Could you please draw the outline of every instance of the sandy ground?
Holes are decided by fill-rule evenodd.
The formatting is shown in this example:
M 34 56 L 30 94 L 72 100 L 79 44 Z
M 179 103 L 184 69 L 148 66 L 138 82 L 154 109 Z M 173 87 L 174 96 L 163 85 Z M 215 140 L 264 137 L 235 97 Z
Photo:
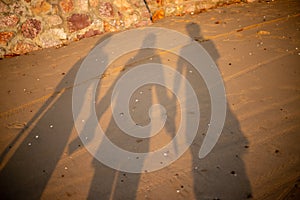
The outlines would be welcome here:
M 300 67 L 300 5 L 298 0 L 279 1 L 232 5 L 212 10 L 198 15 L 168 18 L 152 25 L 154 27 L 166 27 L 189 35 L 197 40 L 207 50 L 218 66 L 224 81 L 228 105 L 225 125 L 220 139 L 210 154 L 202 160 L 198 159 L 198 153 L 209 123 L 210 113 L 210 104 L 209 95 L 202 79 L 197 73 L 188 73 L 192 68 L 189 63 L 175 55 L 155 50 L 135 51 L 121 57 L 112 64 L 102 79 L 97 91 L 96 100 L 96 107 L 99 123 L 113 142 L 125 149 L 138 152 L 145 152 L 157 149 L 169 142 L 177 131 L 180 120 L 180 111 L 177 100 L 171 92 L 160 86 L 150 85 L 143 86 L 133 96 L 129 105 L 132 117 L 137 124 L 144 125 L 150 122 L 146 114 L 150 105 L 159 102 L 166 107 L 168 119 L 165 126 L 158 135 L 150 139 L 138 139 L 122 134 L 113 120 L 109 107 L 112 90 L 116 80 L 129 70 L 138 65 L 149 61 L 167 64 L 185 75 L 193 86 L 200 103 L 201 117 L 198 133 L 192 145 L 178 160 L 167 167 L 155 172 L 136 174 L 126 173 L 114 170 L 97 161 L 85 148 L 79 138 L 72 117 L 72 91 L 76 74 L 82 62 L 92 49 L 111 34 L 85 39 L 58 49 L 51 48 L 8 59 L 0 60 L 0 150 L 1 154 L 0 177 L 0 199 L 198 199 L 300 199 L 300 144 Z M 195 26 L 194 31 L 187 32 L 187 25 Z M 137 104 L 133 101 L 137 98 L 141 101 Z

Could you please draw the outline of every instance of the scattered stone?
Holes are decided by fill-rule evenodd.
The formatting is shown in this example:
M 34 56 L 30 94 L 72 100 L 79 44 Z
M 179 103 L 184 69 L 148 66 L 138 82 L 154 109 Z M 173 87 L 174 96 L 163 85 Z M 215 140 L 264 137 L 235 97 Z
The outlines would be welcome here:
M 74 32 L 82 29 L 85 28 L 91 24 L 90 21 L 89 16 L 85 14 L 72 14 L 74 15 L 70 15 L 72 16 L 68 18 L 69 31 L 72 32 Z
M 257 34 L 260 35 L 270 35 L 270 32 L 268 31 L 260 30 L 262 31 L 258 31 Z
M 27 20 L 23 23 L 21 28 L 23 36 L 26 38 L 34 39 L 32 38 L 34 38 L 40 33 L 41 29 L 41 22 L 39 20 L 35 19 L 29 19 Z
M 236 172 L 235 171 L 231 171 L 231 174 L 235 176 L 237 176 Z
M 248 193 L 246 198 L 249 199 L 253 198 L 252 194 L 250 193 Z
M 136 142 L 139 143 L 143 141 L 142 139 L 137 139 Z

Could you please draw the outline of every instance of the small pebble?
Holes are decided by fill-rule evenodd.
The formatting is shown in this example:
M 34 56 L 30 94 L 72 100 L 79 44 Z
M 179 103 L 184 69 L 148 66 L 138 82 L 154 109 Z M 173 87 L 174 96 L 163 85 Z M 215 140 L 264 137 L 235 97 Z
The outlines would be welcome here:
M 178 189 L 175 191 L 178 193 L 181 191 Z
M 28 145 L 29 146 L 33 145 L 29 142 Z
M 235 176 L 237 176 L 236 172 L 235 171 L 231 171 L 231 174 Z
M 64 169 L 67 170 L 68 169 L 65 165 Z
M 37 135 L 34 137 L 37 139 L 40 137 Z
M 53 125 L 51 124 L 48 126 L 51 128 L 53 128 Z
M 135 98 L 135 102 L 138 102 L 140 100 L 136 99 Z
M 190 70 L 189 73 L 192 73 L 192 70 Z

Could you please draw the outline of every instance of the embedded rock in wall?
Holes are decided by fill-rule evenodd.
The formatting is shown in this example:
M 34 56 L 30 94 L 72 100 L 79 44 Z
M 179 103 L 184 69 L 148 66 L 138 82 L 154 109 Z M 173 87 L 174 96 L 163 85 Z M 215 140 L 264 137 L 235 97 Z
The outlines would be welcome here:
M 222 3 L 239 2 L 243 0 L 145 0 L 51 0 L 0 0 L 0 58 L 4 58 L 4 55 L 21 54 L 35 50 L 65 44 L 71 41 L 93 36 L 108 32 L 124 30 L 130 28 L 143 26 L 151 24 L 150 16 L 152 16 L 153 21 L 161 19 L 167 16 L 171 16 L 197 13 L 204 9 L 213 7 Z M 251 0 L 244 0 L 245 2 Z
M 98 8 L 100 16 L 107 17 L 113 17 L 114 13 L 112 4 L 108 2 L 101 2 L 99 6 L 99 10 Z
M 51 11 L 52 7 L 52 5 L 45 1 L 42 1 L 41 3 L 37 5 L 32 7 L 32 9 L 31 9 L 34 14 L 34 15 L 45 14 L 49 13 Z
M 90 21 L 89 16 L 85 14 L 72 14 L 74 15 L 70 15 L 72 16 L 68 18 L 69 31 L 72 32 L 74 32 L 82 29 L 90 25 L 91 24 Z
M 72 11 L 73 10 L 73 6 L 74 6 L 73 0 L 61 0 L 59 4 L 61 9 L 62 9 L 63 12 L 67 13 Z
M 15 34 L 14 32 L 10 32 L 4 31 L 5 32 L 0 32 L 0 45 L 4 45 L 3 46 L 7 45 L 8 42 L 12 39 Z
M 39 48 L 37 45 L 28 41 L 18 41 L 17 43 L 13 45 L 12 52 L 10 53 L 15 54 L 22 54 L 36 50 L 40 49 Z
M 19 20 L 19 17 L 15 15 L 8 15 L 10 16 L 5 16 L 1 18 L 0 19 L 0 28 L 8 28 L 15 27 L 17 24 Z
M 23 36 L 26 38 L 34 39 L 32 38 L 34 38 L 40 33 L 41 29 L 41 22 L 39 20 L 33 19 L 29 19 L 27 20 L 23 23 L 21 28 Z

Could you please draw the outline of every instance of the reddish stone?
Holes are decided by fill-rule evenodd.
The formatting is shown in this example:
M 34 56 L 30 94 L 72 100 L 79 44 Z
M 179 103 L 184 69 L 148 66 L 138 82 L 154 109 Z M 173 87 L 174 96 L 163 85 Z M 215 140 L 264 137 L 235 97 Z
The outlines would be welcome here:
M 91 24 L 89 18 L 89 16 L 85 14 L 73 14 L 72 16 L 68 18 L 69 30 L 70 32 L 74 32 L 75 31 L 80 30 L 90 25 Z
M 86 33 L 82 35 L 78 35 L 77 38 L 80 39 L 91 37 L 93 36 L 102 34 L 102 32 L 98 30 L 89 29 L 87 32 L 84 32 Z
M 15 15 L 9 15 L 11 16 L 7 16 L 0 18 L 0 28 L 12 27 L 16 26 L 19 20 L 19 18 Z
M 27 20 L 23 23 L 21 28 L 23 36 L 27 38 L 31 38 L 32 39 L 34 38 L 40 33 L 41 29 L 41 22 L 39 20 L 33 19 L 29 19 Z
M 99 13 L 101 16 L 108 17 L 112 17 L 114 13 L 112 4 L 108 2 L 102 2 L 101 4 L 100 2 L 99 9 Z
M 0 32 L 0 45 L 7 45 L 7 42 L 11 40 L 14 35 L 14 32 Z
M 62 0 L 59 4 L 62 10 L 67 13 L 73 10 L 74 6 L 73 0 Z

